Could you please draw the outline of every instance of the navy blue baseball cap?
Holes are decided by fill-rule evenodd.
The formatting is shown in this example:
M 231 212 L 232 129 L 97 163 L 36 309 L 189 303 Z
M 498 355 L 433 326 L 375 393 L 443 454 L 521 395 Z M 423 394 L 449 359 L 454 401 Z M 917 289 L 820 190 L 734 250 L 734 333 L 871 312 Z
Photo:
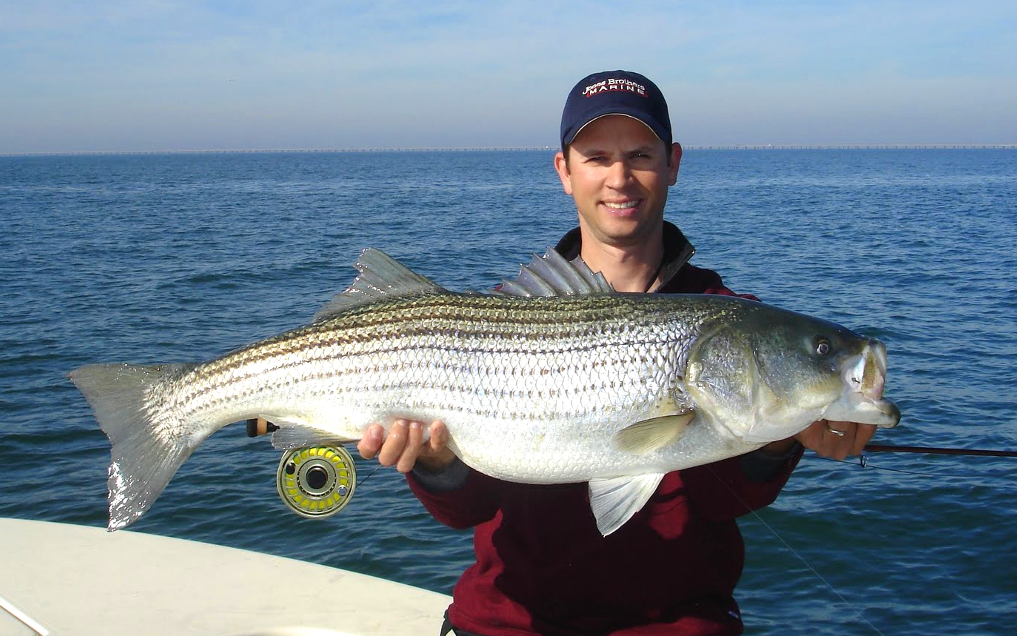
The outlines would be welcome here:
M 642 75 L 632 72 L 618 70 L 601 72 L 590 75 L 577 83 L 568 96 L 561 119 L 561 142 L 563 151 L 584 127 L 594 120 L 607 115 L 623 115 L 631 117 L 643 123 L 670 148 L 672 143 L 672 133 L 667 105 L 662 93 L 654 83 Z

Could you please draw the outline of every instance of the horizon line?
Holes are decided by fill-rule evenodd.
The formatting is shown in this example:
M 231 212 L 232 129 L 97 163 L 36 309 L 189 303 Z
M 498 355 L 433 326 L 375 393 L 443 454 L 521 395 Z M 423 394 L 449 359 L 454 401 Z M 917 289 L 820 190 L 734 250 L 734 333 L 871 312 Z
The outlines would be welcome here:
M 305 153 L 310 154 L 408 152 L 455 152 L 558 151 L 558 146 L 459 146 L 455 147 L 375 147 L 353 148 L 322 148 L 196 149 L 122 150 L 86 150 L 54 151 L 0 152 L 0 157 L 128 155 L 197 154 L 214 154 Z M 1017 149 L 1017 144 L 996 143 L 930 144 L 885 144 L 697 144 L 681 146 L 686 150 L 871 150 L 988 149 L 1010 150 Z

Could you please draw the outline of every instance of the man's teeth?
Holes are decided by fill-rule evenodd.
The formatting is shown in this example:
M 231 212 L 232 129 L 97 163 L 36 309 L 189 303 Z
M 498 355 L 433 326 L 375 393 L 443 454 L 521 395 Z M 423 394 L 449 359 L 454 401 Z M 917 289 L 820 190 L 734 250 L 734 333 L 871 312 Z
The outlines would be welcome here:
M 613 209 L 627 209 L 635 207 L 638 203 L 635 201 L 629 201 L 631 202 L 619 203 L 605 202 L 606 206 Z

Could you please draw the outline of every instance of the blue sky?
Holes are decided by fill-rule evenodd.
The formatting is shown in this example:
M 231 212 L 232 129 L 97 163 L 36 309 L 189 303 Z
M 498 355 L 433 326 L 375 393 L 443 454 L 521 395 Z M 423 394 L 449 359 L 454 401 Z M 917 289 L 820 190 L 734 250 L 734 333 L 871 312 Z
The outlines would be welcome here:
M 562 102 L 571 85 L 592 71 L 619 68 L 641 71 L 655 81 L 669 99 L 676 139 L 687 145 L 970 144 L 1017 144 L 1017 1 L 735 2 L 395 1 L 222 2 L 147 0 L 81 2 L 0 0 L 0 153 L 232 149 L 482 147 L 555 146 Z

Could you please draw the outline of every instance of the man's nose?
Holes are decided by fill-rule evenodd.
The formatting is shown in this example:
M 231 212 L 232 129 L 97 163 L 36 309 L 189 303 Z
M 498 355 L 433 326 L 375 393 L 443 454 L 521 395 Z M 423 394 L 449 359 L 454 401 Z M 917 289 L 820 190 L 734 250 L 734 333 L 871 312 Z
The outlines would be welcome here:
M 631 169 L 627 161 L 623 159 L 616 160 L 609 166 L 607 180 L 607 186 L 614 188 L 620 188 L 627 184 L 631 176 Z

